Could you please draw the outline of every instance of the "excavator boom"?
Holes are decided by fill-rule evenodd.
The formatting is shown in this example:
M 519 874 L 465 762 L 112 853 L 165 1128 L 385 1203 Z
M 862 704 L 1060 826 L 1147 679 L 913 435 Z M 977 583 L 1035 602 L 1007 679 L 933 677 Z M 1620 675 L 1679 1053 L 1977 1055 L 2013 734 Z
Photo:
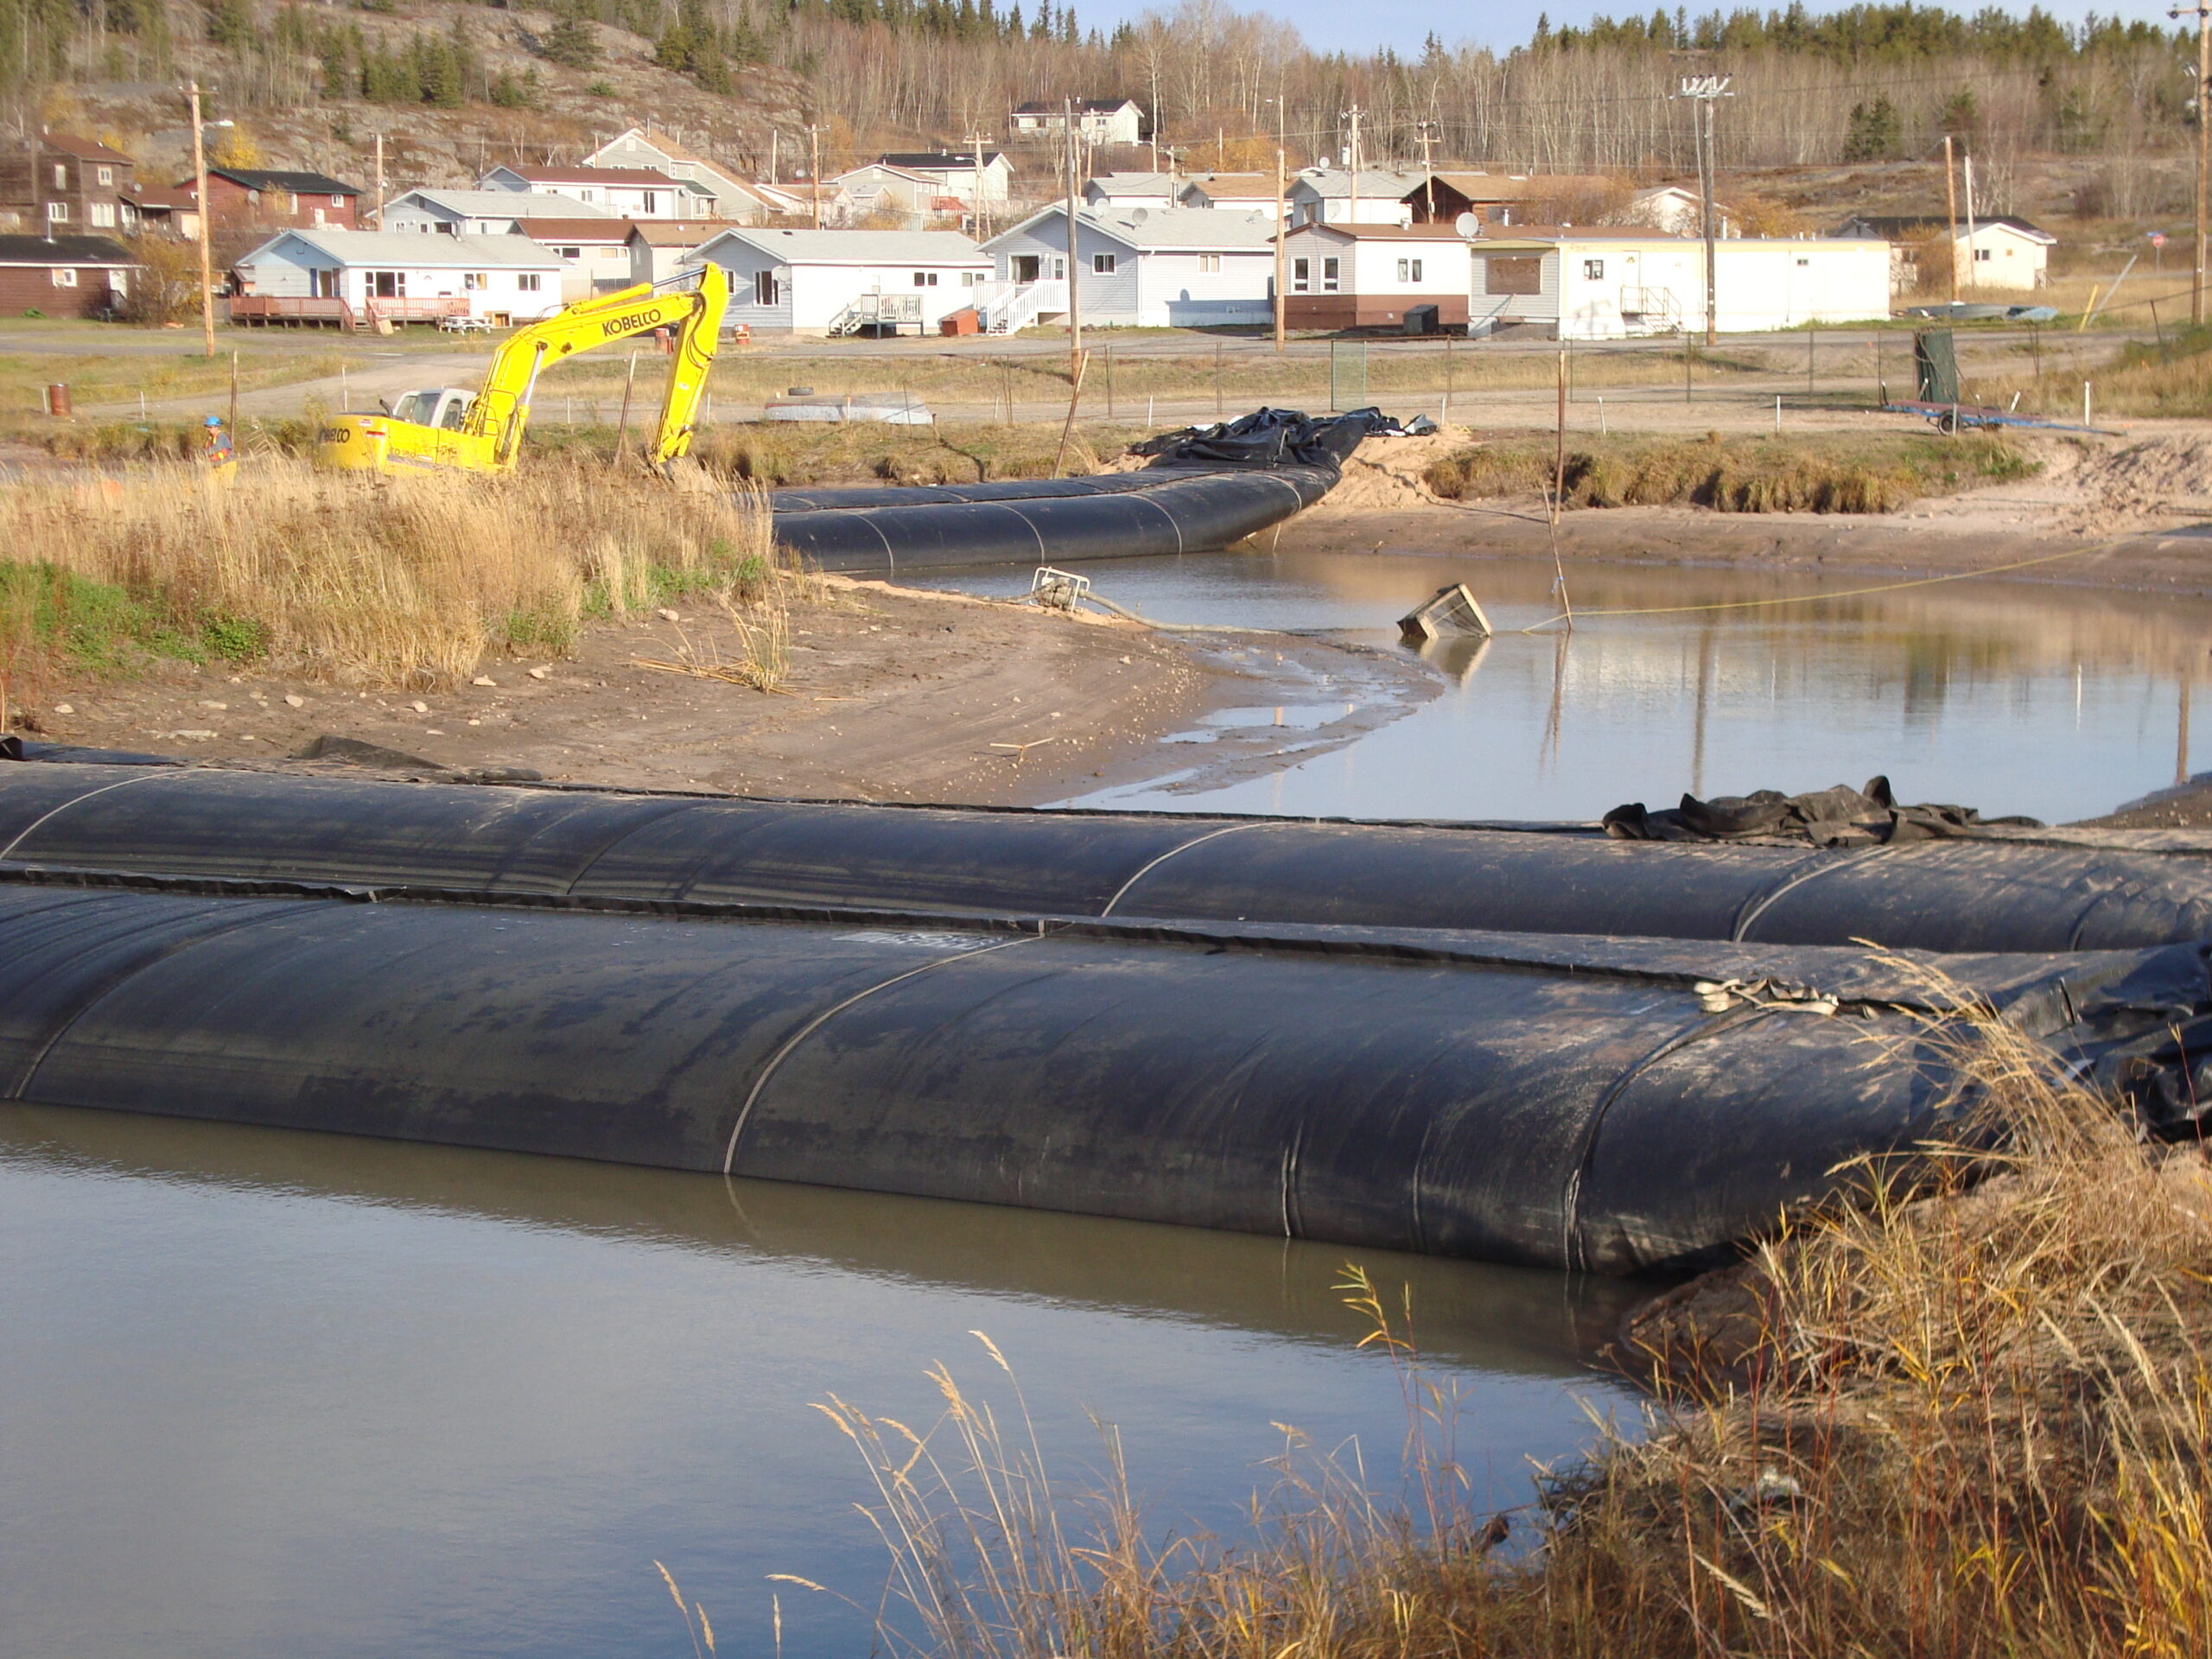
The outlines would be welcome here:
M 346 414 L 334 417 L 321 435 L 316 455 L 325 466 L 380 470 L 397 466 L 429 466 L 493 472 L 511 471 L 518 457 L 537 378 L 547 364 L 665 328 L 674 328 L 674 347 L 659 421 L 645 456 L 658 469 L 688 452 L 728 302 L 728 280 L 721 267 L 709 261 L 699 269 L 695 286 L 675 289 L 646 283 L 569 305 L 550 318 L 517 330 L 495 350 L 480 389 L 457 426 L 429 426 L 385 415 Z

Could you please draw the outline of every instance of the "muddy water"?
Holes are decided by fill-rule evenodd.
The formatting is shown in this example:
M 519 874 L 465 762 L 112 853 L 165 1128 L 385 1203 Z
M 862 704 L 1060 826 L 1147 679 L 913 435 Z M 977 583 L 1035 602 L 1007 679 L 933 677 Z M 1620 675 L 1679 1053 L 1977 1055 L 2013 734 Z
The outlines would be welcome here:
M 1234 554 L 1085 564 L 1098 593 L 1157 620 L 1313 632 L 1381 652 L 1402 652 L 1394 620 L 1447 582 L 1466 582 L 1501 632 L 1484 648 L 1462 640 L 1429 654 L 1438 694 L 1376 725 L 1320 687 L 1296 683 L 1267 703 L 1225 710 L 1168 740 L 1159 780 L 1084 797 L 1084 804 L 1355 816 L 1590 819 L 1629 799 L 1670 804 L 1679 794 L 1808 790 L 1887 772 L 1901 795 L 2058 821 L 2101 813 L 2212 763 L 2212 707 L 2190 716 L 2190 686 L 2212 678 L 2212 603 L 2037 584 L 1971 581 L 1861 593 L 1885 579 L 1864 574 L 1827 581 L 1727 569 L 1575 565 L 1567 572 L 1578 625 L 1523 634 L 1560 612 L 1551 565 L 1471 557 Z M 1281 723 L 1288 767 L 1209 764 L 1209 751 L 1224 734 Z M 997 594 L 1027 590 L 1028 571 L 982 573 L 950 584 Z M 1244 660 L 1265 668 L 1268 652 L 1246 646 Z
M 864 1655 L 870 1621 L 844 1603 L 766 1576 L 798 1573 L 872 1608 L 885 1580 L 882 1552 L 852 1505 L 868 1493 L 851 1447 L 810 1404 L 834 1393 L 922 1427 L 937 1408 L 922 1369 L 937 1359 L 1009 1414 L 1014 1402 L 971 1331 L 987 1332 L 1016 1369 L 1068 1489 L 1092 1486 L 1103 1466 L 1086 1408 L 1119 1424 L 1134 1482 L 1161 1522 L 1232 1529 L 1290 1422 L 1327 1447 L 1357 1438 L 1371 1471 L 1393 1470 L 1403 1426 L 1397 1382 L 1329 1290 L 1343 1252 L 1258 1238 L 481 1153 L 129 1116 L 0 1107 L 0 1652 L 187 1656 L 681 1654 L 690 1649 L 652 1562 L 664 1560 L 706 1605 L 725 1652 L 772 1653 L 772 1594 L 781 1596 L 786 1655 Z M 1379 1280 L 1410 1285 L 1433 1365 L 1466 1395 L 1459 1451 L 1484 1497 L 1510 1503 L 1528 1495 L 1527 1459 L 1565 1456 L 1590 1437 L 1581 1403 L 1633 1411 L 1584 1361 L 1625 1293 L 1541 1274 L 1370 1255 Z

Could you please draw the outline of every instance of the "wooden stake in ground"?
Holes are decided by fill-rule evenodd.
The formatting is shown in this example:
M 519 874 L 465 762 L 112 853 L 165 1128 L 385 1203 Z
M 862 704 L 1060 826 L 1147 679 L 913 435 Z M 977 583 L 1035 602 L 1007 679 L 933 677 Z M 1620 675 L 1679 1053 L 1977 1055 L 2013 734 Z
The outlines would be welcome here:
M 1555 527 L 1559 521 L 1562 504 L 1564 472 L 1564 432 L 1567 406 L 1567 359 L 1566 344 L 1562 339 L 1557 356 L 1555 438 L 1555 471 L 1550 523 Z
M 1087 351 L 1079 357 L 1071 382 L 1068 407 L 1062 433 L 1056 455 L 1052 476 L 1056 479 L 1063 476 L 1065 461 L 1089 359 Z
M 194 80 L 189 86 L 189 95 L 195 183 L 195 204 L 198 210 L 200 300 L 205 356 L 212 361 L 215 355 L 210 236 L 212 217 L 207 195 L 207 176 L 205 155 L 200 90 Z
M 1958 232 L 1956 192 L 1953 156 L 1954 150 L 1952 137 L 1946 133 L 1943 142 L 1947 209 L 1947 245 L 1948 257 L 1950 302 L 1955 305 L 1959 302 L 1960 294 L 1957 238 Z
M 629 356 L 617 437 L 611 465 L 618 467 L 626 445 L 628 429 L 638 353 L 633 350 Z
M 233 443 L 238 442 L 238 428 L 239 365 L 238 351 L 234 348 L 231 358 L 229 394 L 229 416 L 228 423 Z
M 2198 0 L 2193 8 L 2175 7 L 2168 15 L 2177 20 L 2193 10 L 2198 23 L 2197 102 L 2196 107 L 2197 147 L 2194 208 L 2195 224 L 2191 311 L 2191 326 L 2201 326 L 2206 320 L 2209 198 L 2212 198 L 2212 122 L 2207 122 L 2208 95 L 2212 95 L 2212 0 Z
M 1286 342 L 1286 161 L 1284 149 L 1279 143 L 1276 152 L 1274 334 L 1274 349 L 1279 353 L 1285 351 Z M 1279 106 L 1278 121 L 1281 120 Z
M 1067 148 L 1067 313 L 1071 355 L 1070 365 L 1071 377 L 1080 377 L 1083 356 L 1077 285 L 1078 226 L 1078 154 L 1075 140 L 1075 118 L 1071 99 L 1064 102 Z

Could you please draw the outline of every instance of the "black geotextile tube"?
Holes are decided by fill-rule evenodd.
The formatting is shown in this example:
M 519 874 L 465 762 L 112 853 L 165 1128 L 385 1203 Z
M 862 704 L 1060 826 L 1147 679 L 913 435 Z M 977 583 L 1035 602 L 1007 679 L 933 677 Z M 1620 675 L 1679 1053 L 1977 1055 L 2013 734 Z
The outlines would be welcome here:
M 1859 951 L 1478 935 L 757 912 L 680 918 L 422 895 L 276 897 L 16 876 L 0 881 L 0 1099 L 386 1136 L 1306 1237 L 1340 1244 L 1621 1273 L 1707 1262 L 1834 1187 L 1841 1164 L 1969 1133 L 1945 1053 L 1900 1006 L 1929 1004 L 1911 973 Z M 2167 1101 L 2211 1085 L 2176 1057 L 2208 1036 L 2205 953 L 2172 946 L 2145 952 L 1945 959 L 1944 971 L 2088 1071 Z M 1769 981 L 1747 1001 L 1699 991 L 1699 980 Z M 1788 1001 L 1802 984 L 1840 999 L 1833 1014 Z
M 1592 831 L 799 802 L 35 761 L 0 765 L 0 864 L 354 883 L 393 882 L 579 898 L 840 905 L 972 913 L 1019 912 L 1624 935 L 1840 945 L 1865 938 L 1898 948 L 2018 952 L 2136 948 L 2212 938 L 2212 857 L 2032 841 L 1961 838 L 1853 850 L 1613 841 Z
M 1338 480 L 1334 470 L 1312 467 L 1224 470 L 1175 466 L 1098 478 L 961 486 L 775 492 L 771 496 L 773 534 L 779 543 L 820 570 L 885 575 L 920 569 L 1004 563 L 1061 563 L 1087 559 L 1216 550 L 1268 528 L 1319 500 Z

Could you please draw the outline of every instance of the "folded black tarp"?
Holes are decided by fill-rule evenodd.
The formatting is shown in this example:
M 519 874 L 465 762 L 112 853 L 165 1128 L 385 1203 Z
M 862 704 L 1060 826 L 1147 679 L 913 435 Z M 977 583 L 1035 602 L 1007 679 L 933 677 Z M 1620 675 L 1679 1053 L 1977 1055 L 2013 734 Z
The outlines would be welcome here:
M 686 918 L 531 907 L 524 900 L 383 902 L 65 883 L 19 873 L 0 880 L 0 1099 L 347 1132 L 1161 1221 L 1450 1255 L 1623 1272 L 1703 1262 L 1831 1190 L 1839 1164 L 1961 1133 L 1971 1100 L 1905 1007 L 1929 1006 L 1918 979 L 1862 951 L 1447 933 L 728 911 Z M 1944 969 L 2097 1080 L 2126 1085 L 2153 1117 L 2212 1090 L 2212 1064 L 2183 1068 L 2210 1040 L 2204 952 L 2176 946 L 2155 951 L 1948 959 Z
M 904 570 L 1007 563 L 1060 563 L 1085 558 L 1192 552 L 1224 548 L 1289 518 L 1325 496 L 1362 438 L 1390 424 L 1372 409 L 1315 421 L 1295 412 L 1264 410 L 1220 427 L 1172 434 L 1141 448 L 1158 459 L 1144 471 L 1072 479 L 933 486 L 779 490 L 770 493 L 773 532 L 778 542 L 821 569 L 892 575 Z
M 1802 847 L 1629 842 L 1586 831 L 799 802 L 310 777 L 227 770 L 37 763 L 0 766 L 0 864 L 478 889 L 563 897 L 873 906 L 917 910 L 1464 928 L 1843 945 L 1857 939 L 1934 950 L 2053 951 L 2126 948 L 2212 938 L 2212 859 L 2023 840 L 1931 841 L 1840 852 Z

